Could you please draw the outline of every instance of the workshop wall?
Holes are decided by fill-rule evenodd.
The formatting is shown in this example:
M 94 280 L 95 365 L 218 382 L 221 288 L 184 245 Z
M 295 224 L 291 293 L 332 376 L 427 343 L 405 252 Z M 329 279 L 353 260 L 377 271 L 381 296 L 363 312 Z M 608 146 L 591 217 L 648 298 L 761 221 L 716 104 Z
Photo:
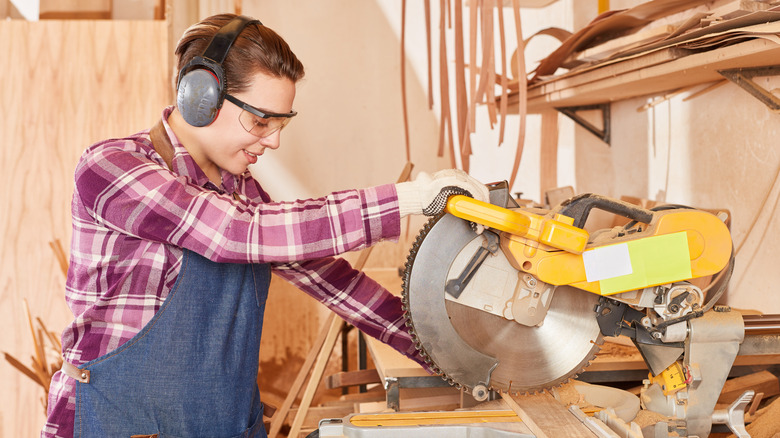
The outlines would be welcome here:
M 780 313 L 780 294 L 776 293 L 776 258 L 780 237 L 771 230 L 780 223 L 775 210 L 780 190 L 776 180 L 780 163 L 777 141 L 780 130 L 780 116 L 734 84 L 729 83 L 688 101 L 683 100 L 705 86 L 682 93 L 646 111 L 637 111 L 655 96 L 616 102 L 612 105 L 612 141 L 610 147 L 580 127 L 575 128 L 576 193 L 592 192 L 617 197 L 625 195 L 662 202 L 688 205 L 700 208 L 730 210 L 732 235 L 737 252 L 735 269 L 727 295 L 727 303 L 736 308 L 757 310 L 766 313 Z M 595 2 L 575 2 L 574 6 L 575 28 L 584 26 L 597 15 Z M 768 89 L 776 89 L 780 84 L 777 78 L 755 78 L 758 84 Z M 612 8 L 628 8 L 644 2 L 633 0 L 613 1 Z
M 150 126 L 169 101 L 168 52 L 171 43 L 165 22 L 1 21 L 0 47 L 11 61 L 0 72 L 4 116 L 0 122 L 0 162 L 4 167 L 0 246 L 4 263 L 0 269 L 0 349 L 26 362 L 34 352 L 23 306 L 26 298 L 32 312 L 57 333 L 72 319 L 63 299 L 64 278 L 48 243 L 59 238 L 67 250 L 70 239 L 70 201 L 73 169 L 82 150 L 95 140 L 131 133 Z M 780 299 L 773 293 L 773 256 L 780 237 L 770 232 L 779 188 L 772 189 L 780 159 L 773 143 L 780 130 L 780 118 L 736 86 L 726 85 L 686 103 L 683 94 L 646 112 L 636 111 L 647 99 L 634 99 L 613 104 L 611 148 L 561 116 L 556 185 L 573 185 L 578 193 L 594 192 L 616 197 L 627 195 L 706 208 L 730 209 L 735 243 L 742 244 L 729 296 L 732 306 L 780 313 Z M 394 182 L 406 162 L 400 92 L 400 3 L 394 0 L 317 2 L 292 0 L 284 2 L 243 2 L 243 13 L 259 18 L 282 35 L 307 67 L 307 76 L 299 86 L 295 105 L 300 114 L 285 131 L 281 149 L 265 155 L 251 170 L 276 199 L 285 200 L 323 195 L 335 190 Z M 262 366 L 278 380 L 265 386 L 274 399 L 282 397 L 320 328 L 326 311 L 298 291 L 276 280 L 267 307 Z M 421 2 L 409 2 L 407 83 L 412 161 L 416 172 L 449 167 L 449 156 L 437 157 L 438 129 L 437 112 L 426 107 L 424 26 L 420 26 Z M 0 436 L 35 436 L 43 423 L 40 388 L 3 361 L 0 365 L 0 394 L 16 394 L 0 412 Z M 523 10 L 524 37 L 548 26 L 578 29 L 596 16 L 596 2 L 559 1 L 542 10 Z M 481 124 L 474 138 L 473 174 L 485 182 L 508 179 L 514 147 L 496 146 L 496 133 Z M 539 183 L 539 117 L 529 116 L 521 176 L 513 189 L 538 202 L 544 189 Z M 386 273 L 401 266 L 422 219 L 408 221 L 399 243 L 386 242 L 377 247 L 368 262 L 369 268 Z M 526 51 L 529 66 L 556 47 L 556 42 L 540 37 Z M 199 1 L 198 19 L 231 8 L 233 1 Z M 613 1 L 613 8 L 634 6 L 640 1 Z M 507 144 L 515 142 L 509 129 Z
M 0 152 L 4 169 L 1 220 L 4 231 L 0 243 L 3 265 L 0 269 L 0 348 L 27 364 L 35 353 L 23 302 L 28 301 L 33 318 L 38 317 L 57 335 L 73 319 L 64 301 L 64 277 L 48 242 L 58 238 L 67 252 L 71 236 L 70 205 L 74 167 L 83 149 L 99 139 L 126 135 L 151 126 L 170 101 L 169 32 L 165 21 L 89 21 L 83 20 L 26 22 L 0 21 L 0 46 L 11 60 L 0 73 L 4 116 L 0 122 Z M 406 163 L 401 114 L 398 37 L 377 3 L 360 1 L 300 2 L 244 4 L 243 14 L 256 16 L 285 37 L 307 68 L 307 76 L 299 87 L 296 108 L 300 114 L 285 131 L 281 149 L 265 156 L 253 171 L 276 199 L 285 200 L 324 195 L 331 191 L 394 182 Z M 326 311 L 317 303 L 276 278 L 268 305 L 263 344 L 263 366 L 275 383 L 266 383 L 263 389 L 272 401 L 284 396 L 319 330 Z M 36 436 L 45 421 L 41 388 L 2 359 L 0 363 L 0 392 L 10 400 L 0 411 L 0 436 Z M 426 96 L 422 86 L 411 75 L 408 84 L 413 162 L 416 170 L 435 171 L 449 162 L 449 157 L 435 157 L 438 129 L 434 115 L 425 106 Z M 398 245 L 391 242 L 378 246 L 366 265 L 371 269 L 394 270 L 402 264 L 422 219 L 414 219 Z M 226 10 L 216 2 L 200 2 L 197 18 Z M 337 351 L 331 362 L 338 365 L 340 357 Z M 355 261 L 357 253 L 346 256 Z
M 39 317 L 49 330 L 59 334 L 72 317 L 64 301 L 64 276 L 49 243 L 58 238 L 67 252 L 71 234 L 70 206 L 75 165 L 82 151 L 90 144 L 101 139 L 133 133 L 150 126 L 159 116 L 166 102 L 168 79 L 166 73 L 167 56 L 165 52 L 166 29 L 163 21 L 42 21 L 0 20 L 0 48 L 6 60 L 0 74 L 3 115 L 0 119 L 0 164 L 4 170 L 0 178 L 4 191 L 0 201 L 0 261 L 0 349 L 28 365 L 35 352 L 24 305 L 26 299 L 33 317 Z M 45 419 L 42 402 L 43 390 L 3 359 L 0 363 L 0 391 L 5 402 L 0 412 L 0 437 L 36 437 Z M 51 364 L 58 356 L 53 353 L 46 358 Z

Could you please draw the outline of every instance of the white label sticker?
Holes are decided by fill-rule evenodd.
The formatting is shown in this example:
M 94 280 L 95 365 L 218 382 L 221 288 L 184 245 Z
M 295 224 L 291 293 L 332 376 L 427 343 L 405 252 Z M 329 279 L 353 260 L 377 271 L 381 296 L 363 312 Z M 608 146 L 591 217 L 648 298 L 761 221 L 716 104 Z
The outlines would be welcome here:
M 584 252 L 582 254 L 587 281 L 592 282 L 613 278 L 633 273 L 628 247 L 626 243 L 598 248 Z

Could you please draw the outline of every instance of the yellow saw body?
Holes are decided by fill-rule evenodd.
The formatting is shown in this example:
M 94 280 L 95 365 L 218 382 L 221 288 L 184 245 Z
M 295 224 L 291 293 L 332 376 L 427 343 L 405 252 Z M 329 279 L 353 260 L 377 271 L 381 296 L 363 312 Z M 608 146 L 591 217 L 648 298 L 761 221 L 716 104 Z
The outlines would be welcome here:
M 732 246 L 729 230 L 718 217 L 705 211 L 690 209 L 676 209 L 657 212 L 649 223 L 630 233 L 620 230 L 600 234 L 593 239 L 585 229 L 574 226 L 572 218 L 553 211 L 540 215 L 521 209 L 510 209 L 458 195 L 450 198 L 446 208 L 447 213 L 500 231 L 501 249 L 515 269 L 532 275 L 541 281 L 557 286 L 568 285 L 600 295 L 608 295 L 712 275 L 722 270 L 729 262 Z M 616 270 L 604 265 L 619 265 L 629 267 Z

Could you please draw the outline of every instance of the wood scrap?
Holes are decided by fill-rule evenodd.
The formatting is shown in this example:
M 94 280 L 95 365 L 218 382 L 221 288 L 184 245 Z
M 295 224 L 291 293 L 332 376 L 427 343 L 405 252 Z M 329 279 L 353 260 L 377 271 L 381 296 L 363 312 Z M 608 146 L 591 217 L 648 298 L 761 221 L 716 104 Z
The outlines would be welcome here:
M 689 0 L 685 1 L 673 0 L 654 0 L 639 5 L 630 9 L 619 11 L 610 11 L 600 15 L 589 24 L 579 31 L 575 33 L 539 64 L 531 81 L 535 82 L 546 76 L 552 75 L 572 53 L 585 49 L 603 41 L 630 33 L 637 30 L 656 19 L 706 3 L 706 0 Z
M 674 97 L 680 94 L 688 91 L 698 85 L 691 85 L 674 90 L 657 97 L 653 99 L 649 102 L 637 108 L 637 112 L 643 112 L 659 104 L 669 100 Z
M 7 362 L 13 367 L 42 387 L 44 396 L 40 398 L 45 414 L 48 404 L 48 392 L 53 374 L 61 369 L 62 363 L 61 345 L 57 334 L 48 331 L 40 318 L 34 318 L 38 324 L 37 328 L 33 323 L 33 319 L 26 298 L 23 303 L 33 342 L 34 354 L 31 358 L 31 366 L 25 366 L 22 361 L 5 351 L 4 356 Z M 48 357 L 54 357 L 50 364 Z
M 732 0 L 726 4 L 715 7 L 710 11 L 714 20 L 726 20 L 736 18 L 753 12 L 762 11 L 770 9 L 773 5 L 767 2 L 752 0 Z
M 356 404 L 373 402 L 386 401 L 386 392 L 383 386 L 377 385 L 363 393 L 353 393 L 341 395 L 338 400 L 329 400 L 322 403 L 322 406 L 349 406 L 355 408 Z
M 343 372 L 338 373 L 327 377 L 326 382 L 326 388 L 331 389 L 351 386 L 364 385 L 372 383 L 381 383 L 379 375 L 376 369 L 370 369 L 366 370 L 362 370 Z
M 554 437 L 585 437 L 590 438 L 595 436 L 592 432 L 567 410 L 563 405 L 547 392 L 540 394 L 521 396 L 512 396 L 505 393 L 501 394 L 503 399 L 512 410 L 519 416 L 537 438 Z
M 315 393 L 323 374 L 324 370 L 336 341 L 341 330 L 342 320 L 333 313 L 332 312 L 327 322 L 328 326 L 325 339 L 319 351 L 315 362 L 312 368 L 309 382 L 305 389 L 300 403 L 290 428 L 289 436 L 297 436 L 303 425 Z
M 575 52 L 562 62 L 562 67 L 570 69 L 587 62 L 596 62 L 605 59 L 619 51 L 640 46 L 647 43 L 658 41 L 672 34 L 677 29 L 672 25 L 663 25 L 630 35 L 609 40 L 604 43 L 581 51 Z
M 770 397 L 780 394 L 780 384 L 777 376 L 768 371 L 762 371 L 730 379 L 725 382 L 717 403 L 724 403 L 729 404 L 735 400 L 747 390 L 753 389 L 756 393 L 762 392 L 765 397 Z
M 54 240 L 49 242 L 49 245 L 52 250 L 59 265 L 62 273 L 67 277 L 67 273 L 69 268 L 69 264 L 67 256 L 65 252 L 59 239 Z
M 682 99 L 683 102 L 685 102 L 693 99 L 714 90 L 715 89 L 727 84 L 729 81 L 725 79 L 720 81 L 716 81 L 712 83 L 707 85 L 701 89 Z

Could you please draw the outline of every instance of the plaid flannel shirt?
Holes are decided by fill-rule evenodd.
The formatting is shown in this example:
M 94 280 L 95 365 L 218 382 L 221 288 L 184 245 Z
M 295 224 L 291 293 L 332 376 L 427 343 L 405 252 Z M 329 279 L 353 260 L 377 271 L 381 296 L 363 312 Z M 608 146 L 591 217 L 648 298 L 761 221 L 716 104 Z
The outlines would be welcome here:
M 85 150 L 77 166 L 72 204 L 73 234 L 65 298 L 76 319 L 62 333 L 63 359 L 77 366 L 111 352 L 132 338 L 156 314 L 178 277 L 184 248 L 221 263 L 270 263 L 273 272 L 300 288 L 368 335 L 380 340 L 422 364 L 405 324 L 400 299 L 335 255 L 369 246 L 384 239 L 397 239 L 401 227 L 394 185 L 333 193 L 323 198 L 291 202 L 273 202 L 248 171 L 238 177 L 223 171 L 221 188 L 211 183 L 170 129 L 166 121 L 172 110 L 172 106 L 163 111 L 163 124 L 175 150 L 170 170 L 154 149 L 147 130 L 128 137 L 100 142 Z M 51 381 L 47 422 L 42 431 L 41 437 L 72 437 L 75 408 L 75 382 L 58 371 Z

